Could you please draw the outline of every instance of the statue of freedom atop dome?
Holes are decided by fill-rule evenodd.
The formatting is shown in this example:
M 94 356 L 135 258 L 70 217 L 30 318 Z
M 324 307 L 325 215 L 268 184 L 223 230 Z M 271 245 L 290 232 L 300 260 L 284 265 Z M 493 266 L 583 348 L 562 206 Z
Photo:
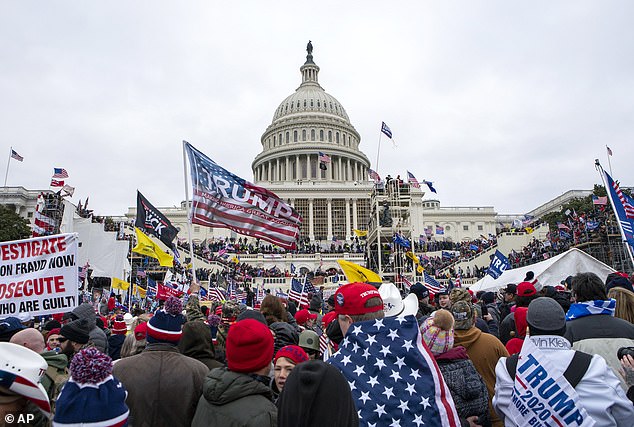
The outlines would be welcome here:
M 311 41 L 309 39 L 309 41 L 306 48 L 308 55 L 312 55 L 313 50 L 313 46 Z

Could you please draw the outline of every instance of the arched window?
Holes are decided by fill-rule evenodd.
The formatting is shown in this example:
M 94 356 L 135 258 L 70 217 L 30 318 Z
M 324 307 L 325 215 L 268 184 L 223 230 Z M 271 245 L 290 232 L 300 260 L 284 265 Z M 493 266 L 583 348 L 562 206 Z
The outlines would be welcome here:
M 324 131 L 322 130 L 318 131 L 320 132 L 320 141 L 323 141 L 324 139 Z
M 296 142 L 298 141 L 298 131 L 296 130 L 294 130 L 293 135 L 293 141 Z
M 336 132 L 335 136 L 335 140 L 338 145 L 340 142 L 340 136 L 339 132 Z
M 287 131 L 285 135 L 285 142 L 288 143 L 290 142 L 290 133 Z
M 329 130 L 328 133 L 328 142 L 332 142 L 332 131 Z
M 315 129 L 311 129 L 311 141 L 315 141 L 316 137 L 315 136 Z
M 302 140 L 305 141 L 306 141 L 307 137 L 307 133 L 305 129 L 303 129 L 302 132 Z

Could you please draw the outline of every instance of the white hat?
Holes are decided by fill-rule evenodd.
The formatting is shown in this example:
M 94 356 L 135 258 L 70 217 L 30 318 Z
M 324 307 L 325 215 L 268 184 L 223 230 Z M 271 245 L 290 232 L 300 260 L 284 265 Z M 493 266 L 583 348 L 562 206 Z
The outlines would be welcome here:
M 0 376 L 2 379 L 2 386 L 13 392 L 26 398 L 31 401 L 48 417 L 50 417 L 51 409 L 48 395 L 40 382 L 42 377 L 46 371 L 48 366 L 43 357 L 28 348 L 12 343 L 0 342 Z
M 406 298 L 402 299 L 399 291 L 393 283 L 384 283 L 379 287 L 378 291 L 383 301 L 385 316 L 390 317 L 413 315 L 416 315 L 418 311 L 418 300 L 415 294 L 409 294 Z
M 124 314 L 123 319 L 125 323 L 128 330 L 132 329 L 131 328 L 131 326 L 134 320 L 134 318 L 132 314 L 128 312 Z

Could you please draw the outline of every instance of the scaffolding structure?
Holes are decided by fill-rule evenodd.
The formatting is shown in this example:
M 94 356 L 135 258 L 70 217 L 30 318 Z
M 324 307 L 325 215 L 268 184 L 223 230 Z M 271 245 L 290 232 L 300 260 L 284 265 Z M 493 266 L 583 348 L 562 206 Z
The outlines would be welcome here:
M 371 194 L 370 207 L 371 212 L 369 221 L 366 251 L 366 266 L 380 275 L 385 281 L 394 283 L 399 288 L 403 289 L 405 281 L 413 282 L 416 268 L 413 262 L 406 256 L 406 252 L 412 250 L 414 243 L 412 237 L 413 233 L 412 222 L 410 217 L 413 194 L 409 184 L 396 179 L 388 179 L 385 184 L 380 183 L 376 185 Z M 395 235 L 397 240 L 408 243 L 410 248 L 395 242 Z M 421 197 L 420 191 L 416 191 L 415 196 Z
M 64 198 L 58 193 L 52 193 L 42 192 L 38 197 L 35 219 L 35 227 L 33 231 L 33 236 L 46 236 L 60 233 L 60 227 L 64 211 Z

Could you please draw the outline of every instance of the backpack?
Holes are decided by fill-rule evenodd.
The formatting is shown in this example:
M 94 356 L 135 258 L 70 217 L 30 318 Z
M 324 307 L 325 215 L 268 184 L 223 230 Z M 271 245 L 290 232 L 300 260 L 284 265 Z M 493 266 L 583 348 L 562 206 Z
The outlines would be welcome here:
M 571 361 L 563 375 L 572 387 L 575 388 L 584 376 L 588 369 L 592 359 L 592 355 L 579 351 L 576 351 Z M 512 379 L 514 382 L 517 367 L 519 354 L 515 354 L 506 358 L 506 368 Z

